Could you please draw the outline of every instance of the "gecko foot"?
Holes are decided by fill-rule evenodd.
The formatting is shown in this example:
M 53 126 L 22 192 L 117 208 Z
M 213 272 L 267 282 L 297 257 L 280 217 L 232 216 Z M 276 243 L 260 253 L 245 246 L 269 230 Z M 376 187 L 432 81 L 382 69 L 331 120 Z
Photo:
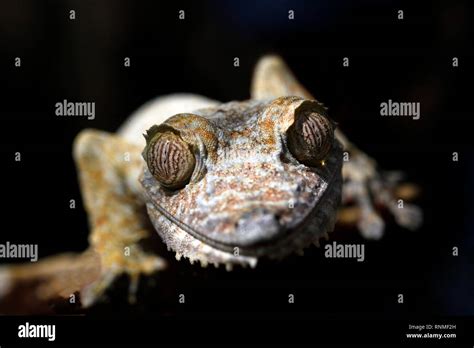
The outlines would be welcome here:
M 128 299 L 130 303 L 136 302 L 136 295 L 141 275 L 150 275 L 165 268 L 166 264 L 165 260 L 158 256 L 146 253 L 137 245 L 117 249 L 112 252 L 99 253 L 101 257 L 101 275 L 96 281 L 81 291 L 81 302 L 84 307 L 92 306 L 105 292 L 110 286 L 116 278 L 123 274 L 128 275 L 130 280 Z
M 353 154 L 351 159 L 344 164 L 343 169 L 344 184 L 343 189 L 343 207 L 339 215 L 340 223 L 348 225 L 356 225 L 363 237 L 367 239 L 379 239 L 383 236 L 385 228 L 385 222 L 382 218 L 380 212 L 385 209 L 390 212 L 397 224 L 410 230 L 415 230 L 421 225 L 423 218 L 422 210 L 415 205 L 406 202 L 415 198 L 420 193 L 416 186 L 409 184 L 400 184 L 404 176 L 399 172 L 378 173 L 375 161 L 363 153 L 358 151 Z M 355 206 L 350 207 L 353 202 Z

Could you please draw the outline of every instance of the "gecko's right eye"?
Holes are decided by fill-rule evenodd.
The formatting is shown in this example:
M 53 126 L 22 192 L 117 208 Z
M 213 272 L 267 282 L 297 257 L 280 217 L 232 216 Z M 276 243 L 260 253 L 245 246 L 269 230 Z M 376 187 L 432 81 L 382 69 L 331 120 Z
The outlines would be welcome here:
M 189 145 L 182 140 L 180 136 L 170 131 L 161 133 L 159 131 L 148 143 L 144 153 L 144 158 L 151 173 L 162 186 L 168 189 L 175 190 L 184 187 L 189 181 L 195 167 L 196 162 L 195 157 Z

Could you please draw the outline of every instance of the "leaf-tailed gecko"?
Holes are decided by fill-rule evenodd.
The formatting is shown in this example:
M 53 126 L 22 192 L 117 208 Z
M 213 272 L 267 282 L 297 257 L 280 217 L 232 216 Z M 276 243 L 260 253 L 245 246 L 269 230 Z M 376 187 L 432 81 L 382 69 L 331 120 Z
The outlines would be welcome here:
M 19 287 L 29 283 L 39 301 L 80 293 L 83 307 L 94 303 L 117 276 L 124 273 L 131 276 L 131 293 L 133 293 L 139 276 L 164 269 L 167 263 L 161 256 L 143 251 L 139 241 L 151 234 L 149 220 L 168 247 L 179 258 L 184 257 L 203 266 L 224 264 L 230 270 L 234 264 L 254 267 L 260 257 L 279 258 L 319 243 L 320 238 L 327 238 L 334 228 L 340 203 L 356 202 L 355 214 L 338 215 L 355 223 L 361 233 L 367 239 L 379 239 L 383 234 L 384 222 L 374 207 L 374 202 L 387 208 L 399 224 L 413 230 L 421 223 L 421 211 L 413 205 L 405 204 L 403 209 L 397 209 L 396 182 L 379 174 L 375 161 L 348 140 L 329 117 L 325 106 L 316 100 L 297 81 L 281 59 L 276 56 L 265 56 L 258 62 L 253 76 L 250 101 L 222 103 L 195 95 L 174 95 L 157 98 L 135 111 L 115 134 L 91 129 L 82 130 L 74 141 L 73 154 L 77 165 L 82 193 L 90 225 L 90 248 L 81 255 L 62 255 L 45 260 L 35 265 L 4 268 L 1 274 L 3 282 L 1 292 L 5 298 Z

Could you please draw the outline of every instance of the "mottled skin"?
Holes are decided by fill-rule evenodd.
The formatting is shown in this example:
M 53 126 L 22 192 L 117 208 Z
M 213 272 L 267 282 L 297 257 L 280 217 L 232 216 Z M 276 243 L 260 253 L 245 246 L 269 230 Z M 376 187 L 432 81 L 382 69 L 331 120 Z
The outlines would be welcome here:
M 181 137 L 196 145 L 203 138 L 203 145 L 196 155 L 200 163 L 189 183 L 184 188 L 172 191 L 162 187 L 146 167 L 141 181 L 145 189 L 148 213 L 156 229 L 169 248 L 193 261 L 198 260 L 202 263 L 226 264 L 230 268 L 233 264 L 254 265 L 260 256 L 279 258 L 308 246 L 333 229 L 341 191 L 342 148 L 331 132 L 327 142 L 332 145 L 322 164 L 310 167 L 299 162 L 287 148 L 287 133 L 297 116 L 306 110 L 324 111 L 321 104 L 298 97 L 282 97 L 268 101 L 231 102 L 214 107 L 195 111 L 194 115 L 182 114 L 173 117 L 162 123 L 163 133 L 171 128 L 180 133 Z
M 6 298 L 24 284 L 30 284 L 39 302 L 80 291 L 82 305 L 86 306 L 95 302 L 117 275 L 125 272 L 131 276 L 131 294 L 135 288 L 140 274 L 148 274 L 165 268 L 166 263 L 160 256 L 144 252 L 138 242 L 151 233 L 147 220 L 151 220 L 157 232 L 179 260 L 183 255 L 192 262 L 198 261 L 204 266 L 208 264 L 225 264 L 228 269 L 234 264 L 255 266 L 259 257 L 280 258 L 314 244 L 319 245 L 319 239 L 333 230 L 342 193 L 342 202 L 355 201 L 357 210 L 343 216 L 343 220 L 356 223 L 365 238 L 381 238 L 385 224 L 374 208 L 374 203 L 387 207 L 395 216 L 397 222 L 409 228 L 415 228 L 421 220 L 420 210 L 405 203 L 405 209 L 397 209 L 394 182 L 385 180 L 377 173 L 375 161 L 358 149 L 338 130 L 331 140 L 330 152 L 319 164 L 305 165 L 297 160 L 288 149 L 288 134 L 300 107 L 321 110 L 322 106 L 299 84 L 279 57 L 269 56 L 261 59 L 256 68 L 252 84 L 252 100 L 222 104 L 199 96 L 181 95 L 161 98 L 143 107 L 130 117 L 116 134 L 93 130 L 83 130 L 74 141 L 74 156 L 78 169 L 81 189 L 91 228 L 89 251 L 79 256 L 57 257 L 37 264 L 3 269 L 0 295 Z M 167 190 L 151 175 L 142 157 L 145 141 L 142 135 L 148 130 L 150 136 L 164 127 L 172 129 L 196 150 L 196 165 L 188 184 L 179 189 Z M 62 285 L 60 275 L 67 273 L 71 278 L 83 280 Z M 350 154 L 341 171 L 343 150 Z

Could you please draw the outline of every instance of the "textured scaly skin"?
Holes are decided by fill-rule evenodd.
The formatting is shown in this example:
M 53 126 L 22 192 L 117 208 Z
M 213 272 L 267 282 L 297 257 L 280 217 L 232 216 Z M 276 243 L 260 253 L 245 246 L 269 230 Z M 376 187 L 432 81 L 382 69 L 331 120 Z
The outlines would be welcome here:
M 299 163 L 287 149 L 287 130 L 294 122 L 296 112 L 300 107 L 319 108 L 321 104 L 296 97 L 283 97 L 268 101 L 231 102 L 214 108 L 194 111 L 195 116 L 183 114 L 165 121 L 163 125 L 182 131 L 180 136 L 205 140 L 204 163 L 206 174 L 200 174 L 185 187 L 171 194 L 145 169 L 142 181 L 146 192 L 148 213 L 157 231 L 168 246 L 179 255 L 204 264 L 225 264 L 229 268 L 234 264 L 255 265 L 258 257 L 280 258 L 309 246 L 333 230 L 342 186 L 341 181 L 342 149 L 337 140 L 333 139 L 333 146 L 323 166 L 309 167 Z

